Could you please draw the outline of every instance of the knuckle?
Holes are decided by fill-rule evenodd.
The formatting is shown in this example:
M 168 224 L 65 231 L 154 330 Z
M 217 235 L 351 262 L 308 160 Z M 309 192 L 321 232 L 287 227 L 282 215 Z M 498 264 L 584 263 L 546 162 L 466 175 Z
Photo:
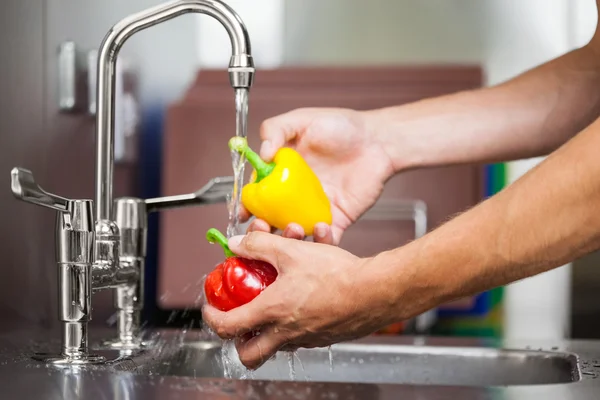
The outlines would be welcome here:
M 219 337 L 224 339 L 232 337 L 232 329 L 230 328 L 230 324 L 229 324 L 225 321 L 220 321 L 218 322 L 213 324 L 212 328 L 213 330 Z
M 272 134 L 276 132 L 276 127 L 277 123 L 274 117 L 264 120 L 261 124 L 259 130 L 260 133 L 260 137 L 263 141 L 269 138 L 273 135 Z
M 224 338 L 228 336 L 229 331 L 225 325 L 223 324 L 219 324 L 214 328 L 215 332 L 219 337 Z
M 289 326 L 289 318 L 291 314 L 289 310 L 293 309 L 292 302 L 289 298 L 290 295 L 280 294 L 270 302 L 267 307 L 263 311 L 264 313 L 272 323 L 278 323 L 283 326 Z
M 298 254 L 297 250 L 292 245 L 296 243 L 296 239 L 288 239 L 291 241 L 293 240 L 294 242 L 288 244 L 285 248 L 277 247 L 273 247 L 273 252 L 279 265 L 286 265 L 290 264 L 293 260 L 297 260 L 302 254 Z
M 247 230 L 246 231 L 246 235 L 250 234 L 250 233 L 255 231 L 258 229 L 256 220 L 253 220 L 248 226 Z
M 263 348 L 263 346 L 260 341 L 256 341 L 252 346 L 248 346 L 243 349 L 239 354 L 239 358 L 242 363 L 249 368 L 255 369 L 262 365 L 266 360 L 269 356 Z
M 260 236 L 260 232 L 254 231 L 247 233 L 244 238 L 242 242 L 243 242 L 243 246 L 248 252 L 253 253 L 257 251 L 258 251 L 259 247 Z

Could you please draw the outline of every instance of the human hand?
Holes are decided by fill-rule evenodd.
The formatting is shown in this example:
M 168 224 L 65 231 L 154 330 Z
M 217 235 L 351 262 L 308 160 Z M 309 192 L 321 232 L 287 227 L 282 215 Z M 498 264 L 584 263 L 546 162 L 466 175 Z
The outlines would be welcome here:
M 230 249 L 239 256 L 269 262 L 278 270 L 278 278 L 251 302 L 227 312 L 222 312 L 209 305 L 203 306 L 203 319 L 222 339 L 237 339 L 236 345 L 241 362 L 248 368 L 257 368 L 281 349 L 292 350 L 299 347 L 320 347 L 365 336 L 397 320 L 399 316 L 396 306 L 400 292 L 384 268 L 372 268 L 372 259 L 361 259 L 338 247 L 286 238 L 263 232 L 255 232 L 242 236 L 233 237 L 229 241 Z M 248 332 L 261 332 L 258 336 L 248 338 Z
M 319 178 L 331 202 L 333 220 L 331 226 L 321 222 L 315 226 L 314 241 L 327 244 L 339 244 L 344 231 L 375 203 L 382 191 L 386 181 L 393 173 L 393 164 L 376 137 L 374 123 L 369 113 L 344 109 L 325 109 L 306 108 L 292 111 L 264 121 L 261 127 L 260 134 L 263 141 L 259 155 L 266 161 L 271 161 L 278 149 L 285 146 L 295 148 L 304 158 Z M 299 224 L 290 224 L 283 232 L 284 237 L 302 239 L 306 234 Z M 248 231 L 273 231 L 268 223 L 256 218 L 250 225 Z M 251 217 L 247 211 L 242 210 L 241 220 L 244 222 Z

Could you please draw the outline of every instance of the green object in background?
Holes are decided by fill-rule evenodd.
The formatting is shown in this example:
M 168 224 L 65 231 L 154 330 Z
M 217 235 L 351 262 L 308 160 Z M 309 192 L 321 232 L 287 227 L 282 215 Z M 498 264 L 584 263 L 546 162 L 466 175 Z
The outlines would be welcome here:
M 488 170 L 486 180 L 486 197 L 491 196 L 499 192 L 506 186 L 507 182 L 507 166 L 504 162 L 499 164 L 494 164 L 487 167 Z
M 485 299 L 487 303 L 483 306 L 486 308 L 482 311 L 480 306 L 464 312 L 453 314 L 452 313 L 441 315 L 433 330 L 434 334 L 454 336 L 463 336 L 497 338 L 503 337 L 503 316 L 502 303 L 504 291 L 504 287 L 499 287 L 491 290 L 481 295 L 479 300 Z M 493 196 L 507 186 L 507 164 L 503 163 L 488 165 L 485 172 L 485 197 Z

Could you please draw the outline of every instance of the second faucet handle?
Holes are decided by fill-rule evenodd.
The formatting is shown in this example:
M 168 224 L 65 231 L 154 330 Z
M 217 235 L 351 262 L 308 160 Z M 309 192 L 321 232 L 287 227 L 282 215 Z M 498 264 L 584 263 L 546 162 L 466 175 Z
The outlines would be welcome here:
M 49 193 L 45 191 L 37 184 L 31 171 L 23 168 L 16 167 L 11 170 L 11 189 L 14 196 L 21 200 L 63 212 L 67 212 L 69 200 L 60 196 Z
M 230 176 L 218 177 L 212 179 L 204 186 L 196 192 L 188 194 L 162 197 L 145 200 L 147 208 L 147 212 L 154 212 L 162 210 L 191 206 L 214 204 L 226 202 L 228 197 L 233 191 L 234 177 Z

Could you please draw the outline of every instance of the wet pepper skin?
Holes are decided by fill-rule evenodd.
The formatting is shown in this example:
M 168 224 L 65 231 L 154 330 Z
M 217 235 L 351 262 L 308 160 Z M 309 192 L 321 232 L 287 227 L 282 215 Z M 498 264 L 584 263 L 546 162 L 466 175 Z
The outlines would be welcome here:
M 242 189 L 242 202 L 245 208 L 254 216 L 265 221 L 275 228 L 283 230 L 291 223 L 299 224 L 304 229 L 306 236 L 311 236 L 315 225 L 320 222 L 330 225 L 332 221 L 330 202 L 323 189 L 321 182 L 300 154 L 292 148 L 281 148 L 276 154 L 272 163 L 266 163 L 247 146 L 247 142 L 241 138 L 231 138 L 230 143 L 230 149 L 244 154 L 254 169 L 251 182 Z
M 204 287 L 207 302 L 212 306 L 222 311 L 228 311 L 252 301 L 258 295 L 277 278 L 277 271 L 271 264 L 261 261 L 248 259 L 235 256 L 229 249 L 227 245 L 227 239 L 215 229 L 211 229 L 207 234 L 207 238 L 212 243 L 217 242 L 223 247 L 227 259 L 219 265 L 207 276 Z
M 246 259 L 238 257 L 228 257 L 225 261 L 217 266 L 207 277 L 205 284 L 205 292 L 208 303 L 214 307 L 222 311 L 227 311 L 245 304 L 251 301 L 263 291 L 268 286 L 276 280 L 277 272 L 272 265 L 259 261 Z

